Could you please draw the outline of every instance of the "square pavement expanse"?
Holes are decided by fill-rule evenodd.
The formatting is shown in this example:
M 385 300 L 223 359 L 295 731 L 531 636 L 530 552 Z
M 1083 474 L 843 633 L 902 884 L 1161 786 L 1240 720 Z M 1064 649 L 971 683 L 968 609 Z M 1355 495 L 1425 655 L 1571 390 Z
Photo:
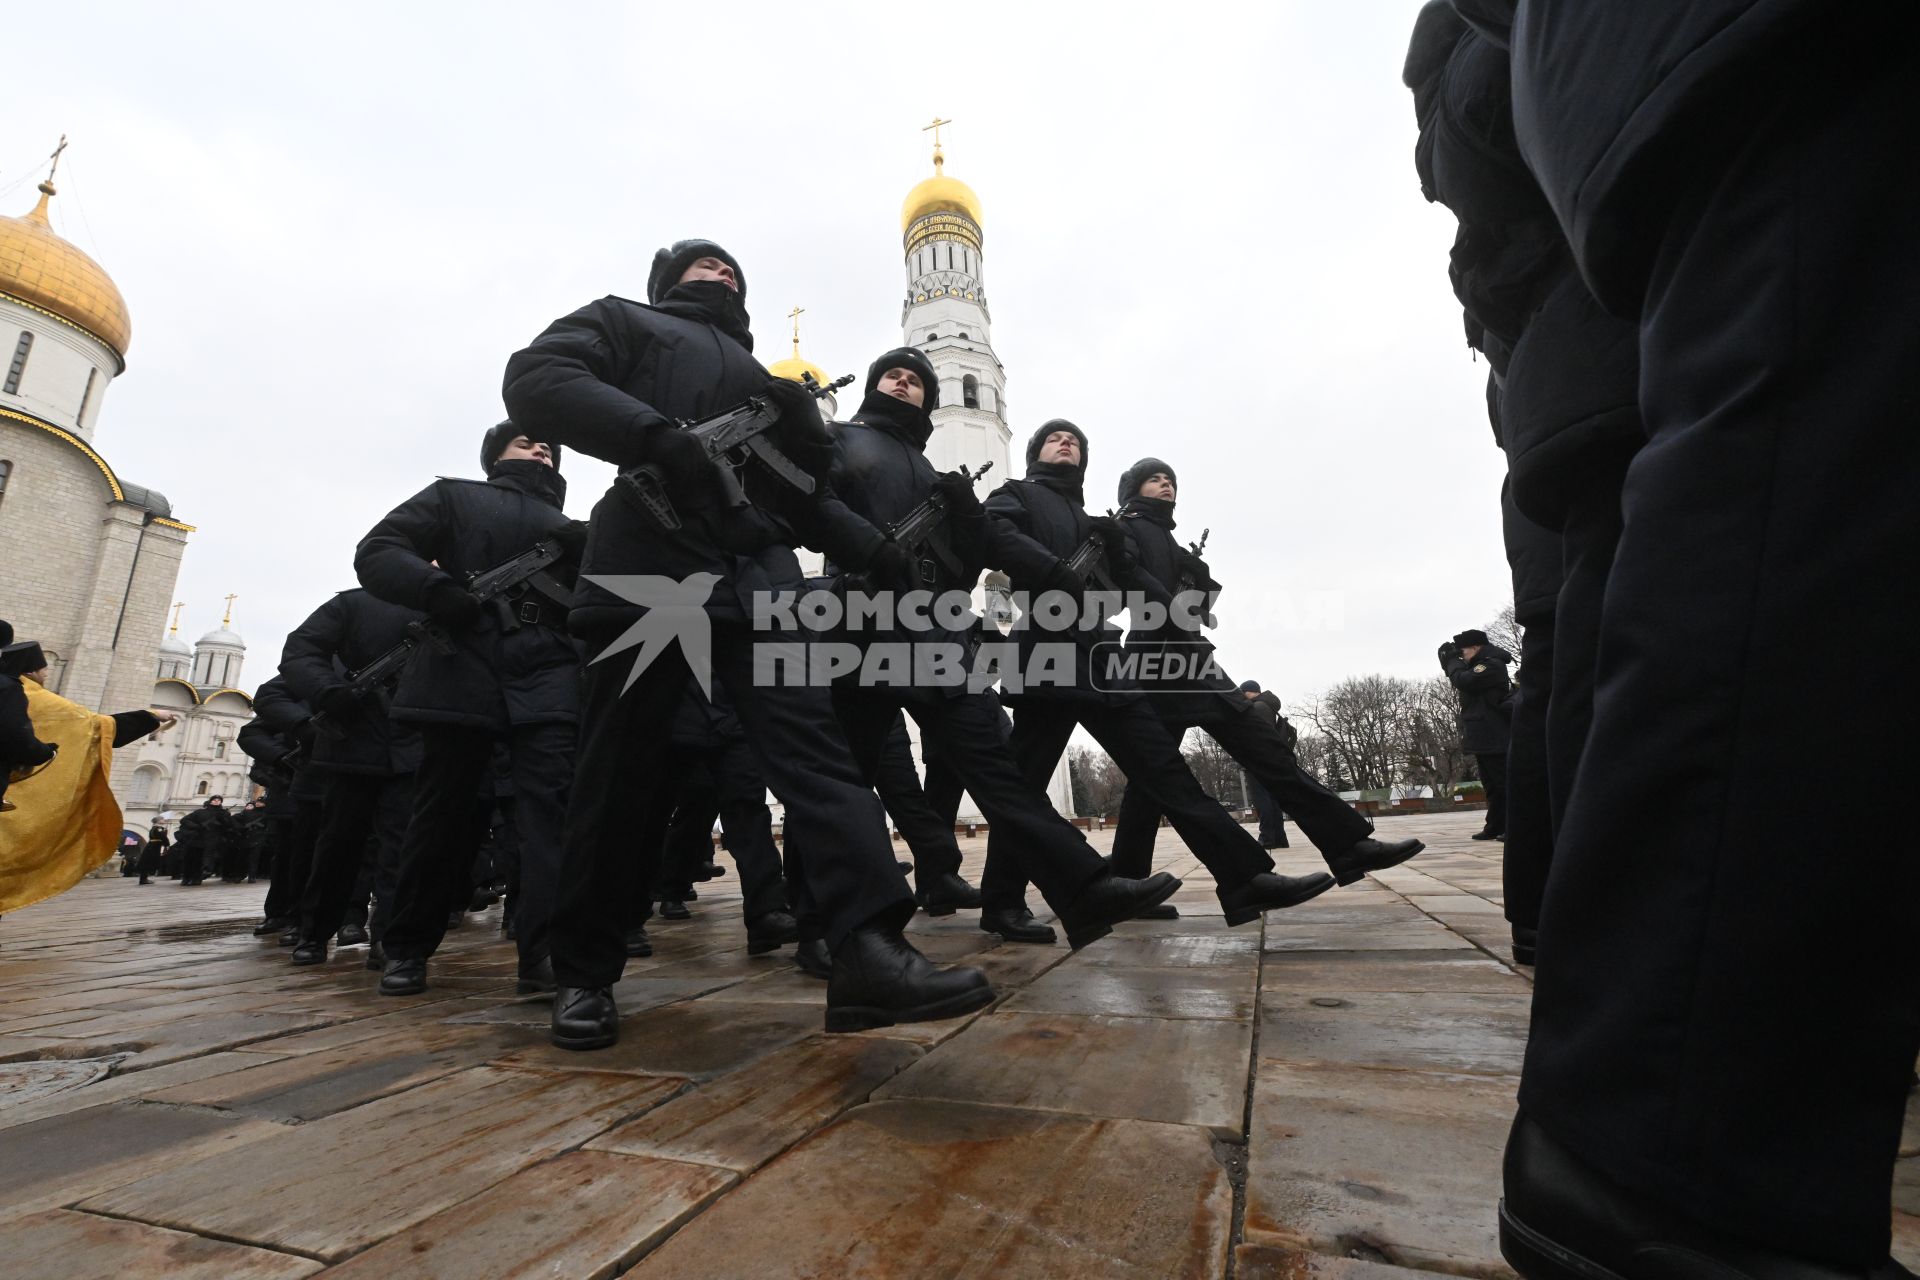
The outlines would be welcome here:
M 1413 1272 L 1509 1277 L 1494 1240 L 1499 1162 L 1526 1036 L 1530 980 L 1511 965 L 1499 900 L 1499 847 L 1469 842 L 1478 814 L 1393 818 L 1381 834 L 1425 838 L 1430 850 L 1412 863 L 1242 929 L 1225 930 L 1206 874 L 1165 829 L 1156 864 L 1186 878 L 1177 922 L 1132 922 L 1084 951 L 1005 944 L 978 930 L 974 912 L 911 926 L 931 957 L 986 967 L 1001 998 L 971 1018 L 846 1036 L 823 1035 L 824 985 L 793 970 L 788 953 L 747 957 L 734 875 L 708 883 L 688 923 L 653 922 L 656 955 L 631 963 L 617 993 L 624 1015 L 621 1044 L 600 1054 L 565 1054 L 545 1044 L 545 1002 L 517 998 L 497 906 L 450 933 L 424 997 L 381 999 L 361 947 L 338 950 L 326 966 L 295 970 L 275 940 L 250 936 L 264 888 L 100 879 L 0 921 L 0 1224 L 9 1274 L 52 1280 L 86 1277 L 674 1277 L 1287 1277 L 1291 1280 L 1413 1280 Z M 1901 1162 L 1895 1252 L 1911 1266 L 1920 1250 L 1920 1163 Z M 1295 830 L 1283 871 L 1319 866 Z M 985 841 L 964 841 L 969 878 L 978 879 Z

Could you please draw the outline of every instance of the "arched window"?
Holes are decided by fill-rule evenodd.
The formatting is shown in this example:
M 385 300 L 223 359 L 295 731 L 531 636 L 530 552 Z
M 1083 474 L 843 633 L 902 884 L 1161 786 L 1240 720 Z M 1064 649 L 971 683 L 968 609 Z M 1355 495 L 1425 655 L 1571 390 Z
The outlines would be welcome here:
M 976 409 L 980 408 L 979 386 L 978 379 L 970 374 L 964 377 L 962 384 L 963 402 L 965 408 Z
M 27 331 L 22 331 L 19 336 L 9 365 L 4 384 L 4 391 L 10 395 L 18 392 L 34 339 L 34 335 Z
M 164 778 L 157 768 L 143 767 L 134 774 L 130 803 L 137 804 L 147 803 L 153 798 L 155 785 Z
M 220 738 L 215 741 L 214 748 L 214 758 L 223 760 L 227 757 L 228 743 L 227 739 Z
M 210 780 L 204 777 L 197 783 L 196 794 L 201 795 L 207 795 L 209 792 Z

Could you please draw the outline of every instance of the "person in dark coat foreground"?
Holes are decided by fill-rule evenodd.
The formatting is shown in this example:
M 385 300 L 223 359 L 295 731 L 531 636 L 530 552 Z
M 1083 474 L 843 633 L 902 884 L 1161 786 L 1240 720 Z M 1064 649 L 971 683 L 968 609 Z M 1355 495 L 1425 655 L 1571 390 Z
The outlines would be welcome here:
M 1486 800 L 1486 818 L 1482 831 L 1471 837 L 1479 841 L 1505 837 L 1507 809 L 1507 753 L 1511 736 L 1511 682 L 1506 672 L 1513 659 L 1504 649 L 1491 643 L 1484 630 L 1470 629 L 1457 634 L 1439 647 L 1438 656 L 1443 671 L 1460 701 L 1459 728 L 1462 750 L 1475 757 Z
M 507 364 L 504 393 L 508 408 L 527 430 L 623 466 L 655 465 L 681 527 L 670 530 L 618 482 L 595 507 L 571 628 L 597 656 L 586 671 L 574 799 L 567 818 L 562 898 L 555 919 L 553 1040 L 563 1048 L 598 1049 L 618 1038 L 618 1014 L 611 992 L 626 959 L 623 937 L 634 897 L 658 872 L 632 856 L 633 848 L 656 851 L 672 798 L 663 732 L 691 670 L 677 639 L 649 651 L 645 667 L 619 642 L 623 632 L 663 622 L 675 634 L 706 632 L 714 677 L 727 689 L 771 788 L 785 805 L 787 844 L 805 848 L 805 872 L 834 956 L 826 1009 L 829 1031 L 958 1015 L 993 999 L 985 974 L 976 968 L 935 969 L 903 937 L 914 903 L 895 862 L 880 801 L 858 773 L 824 688 L 755 686 L 754 595 L 803 585 L 793 546 L 805 539 L 853 569 L 870 568 L 882 541 L 843 526 L 844 509 L 824 482 L 831 457 L 815 400 L 799 385 L 774 380 L 752 356 L 742 271 L 723 247 L 696 239 L 659 251 L 648 284 L 649 305 L 609 296 L 555 322 Z M 810 498 L 752 467 L 745 472 L 746 493 L 764 505 L 726 506 L 716 466 L 678 425 L 736 407 L 754 396 L 767 396 L 778 413 L 780 440 L 817 481 Z M 621 574 L 670 579 L 696 598 L 661 618 L 615 591 Z
M 1271 793 L 1254 778 L 1247 777 L 1248 786 L 1260 820 L 1260 839 L 1263 849 L 1284 848 L 1290 845 L 1284 826 L 1285 813 Z M 1282 714 L 1282 705 L 1278 695 L 1262 688 L 1258 681 L 1246 680 L 1239 687 L 1240 695 L 1251 704 L 1249 711 L 1274 725 L 1290 750 L 1297 745 L 1298 733 Z
M 51 760 L 57 752 L 57 746 L 42 741 L 35 735 L 29 714 L 26 697 L 20 683 L 23 674 L 0 668 L 0 806 L 6 805 L 5 796 L 11 771 L 37 768 Z M 14 644 L 14 630 L 9 622 L 0 619 L 0 651 Z
M 1135 587 L 1167 611 L 1158 626 L 1137 625 L 1126 639 L 1126 656 L 1137 660 L 1148 702 L 1177 746 L 1190 728 L 1201 728 L 1292 814 L 1340 884 L 1353 883 L 1369 872 L 1402 863 L 1425 849 L 1419 840 L 1406 840 L 1387 844 L 1371 839 L 1372 826 L 1351 807 L 1302 770 L 1275 716 L 1260 715 L 1219 665 L 1203 627 L 1221 587 L 1204 561 L 1176 538 L 1177 477 L 1171 465 L 1157 458 L 1143 458 L 1128 468 L 1119 481 L 1120 525 L 1132 552 Z M 1162 809 L 1148 785 L 1136 786 L 1131 777 L 1121 805 L 1113 848 L 1115 868 L 1127 873 L 1149 865 Z M 1156 675 L 1145 674 L 1157 659 Z
M 578 526 L 564 515 L 559 447 L 546 437 L 507 421 L 487 430 L 480 446 L 486 481 L 441 478 L 388 514 L 358 545 L 354 562 L 361 584 L 382 601 L 425 614 L 450 637 L 452 653 L 423 644 L 403 671 L 390 709 L 393 722 L 418 726 L 422 747 L 393 906 L 382 942 L 387 962 L 379 990 L 388 995 L 416 994 L 427 986 L 427 964 L 449 925 L 449 886 L 466 878 L 477 844 L 476 804 L 489 779 L 497 740 L 507 741 L 513 774 L 515 815 L 522 838 L 521 888 L 516 908 L 519 989 L 528 993 L 552 989 L 547 932 L 559 879 L 558 858 L 578 715 L 579 655 L 566 629 L 571 557 L 546 572 L 552 588 L 534 582 L 487 609 L 465 586 L 467 575 L 487 571 L 553 538 L 572 549 L 579 542 Z
M 1908 4 L 1822 5 L 1803 0 L 1620 0 L 1599 4 L 1523 0 L 1511 34 L 1515 131 L 1596 298 L 1639 326 L 1639 406 L 1649 437 L 1624 482 L 1625 522 L 1602 605 L 1593 724 L 1565 815 L 1543 906 L 1531 1030 L 1505 1166 L 1501 1227 L 1505 1255 L 1527 1277 L 1906 1277 L 1890 1256 L 1890 1187 L 1920 1030 L 1920 861 L 1869 797 L 1899 795 L 1907 783 L 1917 678 L 1908 622 L 1886 593 L 1910 577 L 1919 541 L 1920 257 L 1920 176 L 1911 162 L 1920 116 L 1920 7 Z M 1804 789 L 1808 742 L 1844 744 L 1848 803 L 1824 806 L 1814 826 L 1782 822 L 1780 799 Z

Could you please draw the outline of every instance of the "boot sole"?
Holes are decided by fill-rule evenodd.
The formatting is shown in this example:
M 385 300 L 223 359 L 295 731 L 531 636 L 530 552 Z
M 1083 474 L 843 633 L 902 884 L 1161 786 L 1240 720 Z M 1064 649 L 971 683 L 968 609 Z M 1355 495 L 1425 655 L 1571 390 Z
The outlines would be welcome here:
M 417 984 L 410 984 L 404 987 L 390 987 L 383 981 L 378 990 L 381 996 L 405 996 L 422 994 L 427 988 L 424 982 Z
M 763 955 L 774 951 L 798 939 L 765 939 L 755 940 L 750 938 L 747 947 L 747 954 L 752 955 Z
M 1334 888 L 1337 882 L 1333 877 L 1323 877 L 1316 886 L 1305 892 L 1293 895 L 1284 900 L 1250 908 L 1240 908 L 1225 911 L 1225 922 L 1229 928 L 1256 920 L 1268 911 L 1284 909 L 1302 904 Z
M 618 1031 L 610 1032 L 578 1037 L 564 1036 L 556 1032 L 550 1032 L 550 1043 L 556 1047 L 572 1051 L 589 1051 L 610 1047 L 618 1041 Z
M 320 965 L 326 963 L 328 957 L 324 956 L 310 957 L 290 956 L 290 963 L 295 966 L 306 967 Z
M 1067 939 L 1070 949 L 1077 950 L 1110 934 L 1114 924 L 1137 918 L 1143 912 L 1162 905 L 1182 887 L 1182 881 L 1175 878 L 1165 890 L 1135 904 L 1124 914 L 1112 920 L 1098 921 L 1067 930 Z
M 1389 869 L 1403 864 L 1426 850 L 1423 842 L 1415 841 L 1415 847 L 1403 857 L 1378 865 L 1356 870 L 1334 873 L 1337 883 L 1344 887 L 1357 882 L 1373 872 Z
M 1058 934 L 1050 929 L 1045 936 L 1034 935 L 1022 936 L 994 929 L 986 929 L 982 930 L 988 932 L 1008 943 L 1031 945 L 1054 945 L 1058 940 Z
M 1510 1214 L 1502 1198 L 1498 1206 L 1500 1251 L 1507 1262 L 1527 1280 L 1623 1280 L 1616 1272 L 1561 1246 L 1520 1222 Z
M 948 903 L 928 903 L 922 905 L 922 909 L 927 916 L 936 918 L 951 916 L 957 913 L 959 908 L 954 904 Z
M 941 1020 L 963 1015 L 985 1007 L 997 997 L 991 985 L 939 1001 L 903 1010 L 864 1006 L 827 1007 L 825 1018 L 825 1030 L 830 1033 L 854 1032 L 913 1022 Z

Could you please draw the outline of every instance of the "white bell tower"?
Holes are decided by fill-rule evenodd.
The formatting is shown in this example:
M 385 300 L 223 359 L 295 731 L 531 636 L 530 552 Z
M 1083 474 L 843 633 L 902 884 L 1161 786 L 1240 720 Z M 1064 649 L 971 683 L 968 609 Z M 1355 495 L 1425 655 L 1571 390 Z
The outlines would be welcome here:
M 904 343 L 926 352 L 940 384 L 939 407 L 931 414 L 935 429 L 926 452 L 931 463 L 944 472 L 963 465 L 974 471 L 989 460 L 995 464 L 990 486 L 1008 476 L 1010 431 L 1007 422 L 1004 371 L 991 345 L 990 316 L 984 284 L 981 201 L 968 185 L 945 175 L 939 128 L 952 122 L 938 119 L 924 129 L 934 132 L 933 175 L 912 188 L 902 208 L 902 225 L 907 284 L 902 316 Z

